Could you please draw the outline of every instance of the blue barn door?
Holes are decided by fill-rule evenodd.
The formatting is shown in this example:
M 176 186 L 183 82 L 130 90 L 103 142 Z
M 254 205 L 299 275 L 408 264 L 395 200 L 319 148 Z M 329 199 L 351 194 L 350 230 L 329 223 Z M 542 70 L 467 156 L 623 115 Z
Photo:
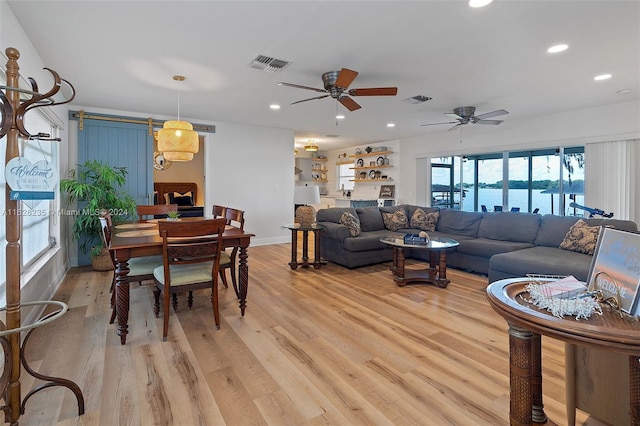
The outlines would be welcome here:
M 146 125 L 106 121 L 102 120 L 84 119 L 84 128 L 78 132 L 78 163 L 81 164 L 88 160 L 95 160 L 106 163 L 115 167 L 125 167 L 127 171 L 127 182 L 123 190 L 132 195 L 138 204 L 152 204 L 149 200 L 153 193 L 153 169 L 152 165 L 153 153 L 153 136 L 149 134 L 149 127 Z M 90 255 L 78 252 L 79 265 L 90 264 Z

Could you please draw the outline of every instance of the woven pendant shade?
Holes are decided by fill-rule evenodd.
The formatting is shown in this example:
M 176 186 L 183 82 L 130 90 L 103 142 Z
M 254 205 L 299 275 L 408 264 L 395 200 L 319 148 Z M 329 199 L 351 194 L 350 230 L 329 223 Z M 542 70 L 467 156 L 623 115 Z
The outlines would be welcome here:
M 166 121 L 163 126 L 163 129 L 158 130 L 158 150 L 165 153 L 171 152 L 192 153 L 197 153 L 199 149 L 199 138 L 197 132 L 193 131 L 193 127 L 189 122 L 183 121 Z
M 165 151 L 163 154 L 165 160 L 174 161 L 176 161 L 181 162 L 179 161 L 187 162 L 192 160 L 194 155 L 193 153 L 187 152 Z

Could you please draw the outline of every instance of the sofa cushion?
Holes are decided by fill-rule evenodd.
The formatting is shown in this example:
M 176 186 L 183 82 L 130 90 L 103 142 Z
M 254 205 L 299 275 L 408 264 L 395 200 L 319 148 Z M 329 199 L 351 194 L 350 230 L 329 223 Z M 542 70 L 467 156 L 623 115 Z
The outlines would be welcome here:
M 523 277 L 527 274 L 543 274 L 567 276 L 572 275 L 582 281 L 586 281 L 587 277 L 593 257 L 586 254 L 564 250 L 557 247 L 536 246 L 532 248 L 494 255 L 490 259 L 489 275 L 490 283 L 494 281 L 496 277 L 502 278 L 507 276 L 516 277 Z
M 348 212 L 355 216 L 357 213 L 355 208 L 339 207 L 335 207 L 333 208 L 321 209 L 317 211 L 316 218 L 316 222 L 327 222 L 340 223 L 340 219 L 344 212 Z
M 548 214 L 542 216 L 540 227 L 534 243 L 538 246 L 545 246 L 558 248 L 564 237 L 572 225 L 577 221 L 577 217 L 565 216 L 559 216 Z
M 422 210 L 426 213 L 439 212 L 441 208 L 435 207 L 428 207 L 412 205 L 404 204 L 406 205 L 402 205 L 407 213 L 407 217 L 411 218 L 417 209 L 421 209 Z
M 392 231 L 396 231 L 400 229 L 407 228 L 409 227 L 407 216 L 404 209 L 399 209 L 392 213 L 383 212 L 382 217 L 384 222 L 384 226 L 388 229 Z
M 450 209 L 440 209 L 440 215 L 436 226 L 436 230 L 445 233 L 474 237 L 477 236 L 478 228 L 483 215 L 479 212 L 468 212 Z
M 559 246 L 562 249 L 593 255 L 601 228 L 600 226 L 589 226 L 584 220 L 580 219 L 576 223 L 572 225 Z
M 344 225 L 348 228 L 350 236 L 353 237 L 360 235 L 361 231 L 360 221 L 359 221 L 358 217 L 354 215 L 349 212 L 344 212 L 340 219 L 340 223 Z
M 360 221 L 361 227 L 362 232 L 365 232 L 385 229 L 385 227 L 380 211 L 378 207 L 363 207 L 361 208 L 357 208 L 356 211 Z
M 390 248 L 387 244 L 380 242 L 380 238 L 391 235 L 388 230 L 380 230 L 376 231 L 363 232 L 357 237 L 344 239 L 343 245 L 344 249 L 351 252 L 385 249 Z
M 492 212 L 490 213 L 484 213 L 478 229 L 478 238 L 485 238 L 504 241 L 522 242 L 531 243 L 535 240 L 539 229 L 541 216 L 536 214 L 508 212 Z
M 489 258 L 496 254 L 515 251 L 533 247 L 533 243 L 523 242 L 517 242 L 483 238 L 478 238 L 476 239 L 460 240 L 457 248 L 457 252 L 480 257 Z

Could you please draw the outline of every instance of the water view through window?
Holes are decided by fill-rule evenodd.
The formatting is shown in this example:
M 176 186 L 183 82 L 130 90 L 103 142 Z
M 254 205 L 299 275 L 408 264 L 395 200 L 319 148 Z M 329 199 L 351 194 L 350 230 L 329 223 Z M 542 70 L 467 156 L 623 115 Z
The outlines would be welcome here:
M 431 163 L 432 189 L 431 193 L 432 205 L 460 209 L 466 211 L 491 211 L 516 209 L 521 212 L 531 212 L 537 210 L 539 214 L 573 215 L 583 216 L 582 210 L 571 207 L 571 203 L 584 204 L 584 147 L 570 148 L 460 156 L 432 159 Z

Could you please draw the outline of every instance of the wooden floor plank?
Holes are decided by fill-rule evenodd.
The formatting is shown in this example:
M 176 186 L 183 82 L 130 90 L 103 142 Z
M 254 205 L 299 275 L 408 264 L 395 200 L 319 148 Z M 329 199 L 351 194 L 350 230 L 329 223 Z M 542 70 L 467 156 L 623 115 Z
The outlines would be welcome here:
M 193 309 L 188 310 L 183 297 L 177 312 L 170 312 L 169 340 L 162 342 L 162 319 L 153 315 L 152 283 L 132 283 L 127 344 L 122 346 L 114 324 L 109 324 L 111 272 L 96 272 L 86 267 L 71 269 L 54 298 L 68 303 L 72 309 L 58 321 L 34 334 L 27 353 L 34 367 L 51 375 L 73 379 L 83 388 L 87 414 L 77 417 L 74 396 L 66 389 L 51 388 L 32 398 L 19 422 L 26 425 L 313 425 L 410 425 L 423 424 L 506 425 L 509 421 L 509 358 L 507 324 L 486 302 L 486 277 L 449 269 L 450 285 L 444 289 L 429 285 L 396 286 L 389 270 L 390 263 L 367 266 L 352 270 L 330 263 L 318 270 L 310 268 L 289 269 L 290 244 L 279 244 L 249 248 L 249 288 L 246 313 L 242 318 L 233 288 L 219 288 L 221 329 L 214 327 L 209 291 L 196 291 Z M 550 425 L 566 424 L 564 401 L 564 344 L 543 337 L 543 398 Z M 578 424 L 597 426 L 599 422 L 578 411 Z M 23 376 L 24 392 L 38 381 Z M 419 262 L 409 260 L 408 268 L 424 266 Z

